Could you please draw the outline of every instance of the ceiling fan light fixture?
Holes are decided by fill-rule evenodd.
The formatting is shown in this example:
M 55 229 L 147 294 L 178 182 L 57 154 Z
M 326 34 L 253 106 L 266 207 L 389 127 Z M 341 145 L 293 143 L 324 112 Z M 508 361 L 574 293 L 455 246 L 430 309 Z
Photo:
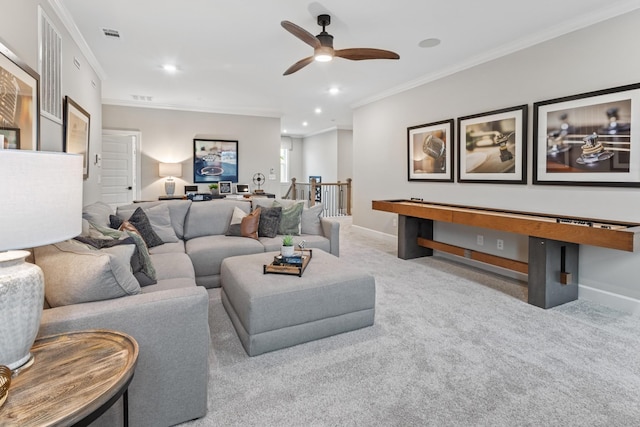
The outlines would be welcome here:
M 321 46 L 315 49 L 314 57 L 314 60 L 320 62 L 328 62 L 332 60 L 334 55 L 334 51 L 333 48 L 325 46 Z

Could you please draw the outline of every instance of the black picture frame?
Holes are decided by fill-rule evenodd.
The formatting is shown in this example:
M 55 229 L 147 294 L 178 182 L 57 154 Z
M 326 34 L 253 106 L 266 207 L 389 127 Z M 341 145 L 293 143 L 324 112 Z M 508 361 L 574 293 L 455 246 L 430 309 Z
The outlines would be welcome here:
M 63 142 L 63 151 L 67 153 L 80 154 L 83 156 L 83 178 L 87 179 L 89 175 L 89 155 L 90 133 L 90 114 L 72 99 L 68 96 L 65 96 L 64 103 L 64 110 L 63 131 L 64 135 Z
M 449 119 L 440 121 L 408 127 L 407 132 L 407 177 L 408 181 L 454 182 L 454 176 L 454 119 Z
M 20 128 L 10 128 L 0 127 L 0 134 L 3 137 L 2 146 L 0 149 L 20 149 Z
M 238 140 L 208 139 L 194 138 L 193 143 L 194 150 L 193 165 L 194 183 L 210 183 L 223 181 L 238 182 Z
M 527 184 L 527 137 L 528 105 L 523 105 L 516 106 L 458 118 L 458 172 L 458 182 L 480 183 Z
M 4 43 L 0 41 L 0 127 L 20 130 L 20 149 L 29 150 L 40 150 L 40 75 L 16 56 Z
M 640 83 L 617 87 L 547 100 L 534 103 L 533 156 L 533 183 L 537 185 L 557 185 L 635 187 L 640 186 Z

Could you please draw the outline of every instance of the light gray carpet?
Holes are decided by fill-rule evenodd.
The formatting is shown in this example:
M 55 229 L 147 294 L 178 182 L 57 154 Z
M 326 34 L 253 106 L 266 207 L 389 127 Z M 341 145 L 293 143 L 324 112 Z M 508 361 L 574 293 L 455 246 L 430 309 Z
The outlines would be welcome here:
M 219 290 L 211 290 L 210 314 L 212 341 L 208 415 L 183 426 L 635 426 L 640 425 L 640 318 L 580 300 L 548 311 L 526 304 L 526 285 L 435 257 L 408 261 L 397 259 L 394 245 L 380 238 L 371 237 L 345 223 L 341 239 L 341 257 L 375 274 L 377 293 L 375 326 L 251 358 L 246 355 L 220 301 Z

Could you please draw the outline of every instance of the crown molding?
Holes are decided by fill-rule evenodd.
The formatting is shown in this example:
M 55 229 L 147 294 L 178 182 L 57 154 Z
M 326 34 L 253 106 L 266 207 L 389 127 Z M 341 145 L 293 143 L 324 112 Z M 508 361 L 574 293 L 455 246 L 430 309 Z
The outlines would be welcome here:
M 108 105 L 126 107 L 141 108 L 169 110 L 219 114 L 275 118 L 282 118 L 282 111 L 267 109 L 239 108 L 220 108 L 200 107 L 172 104 L 164 104 L 151 102 L 129 101 L 114 99 L 102 98 L 102 105 Z
M 54 12 L 62 22 L 65 27 L 94 71 L 103 82 L 107 78 L 106 73 L 93 53 L 91 49 L 82 35 L 71 15 L 61 1 L 62 0 L 48 0 L 49 5 L 51 6 Z
M 465 61 L 444 69 L 438 72 L 429 74 L 378 93 L 373 96 L 365 98 L 350 105 L 352 109 L 358 108 L 366 105 L 426 84 L 505 56 L 527 48 L 559 37 L 635 10 L 640 8 L 640 0 L 630 0 L 611 7 L 579 16 L 572 20 L 566 21 L 559 25 L 553 26 L 533 35 L 519 39 L 479 55 L 472 57 Z

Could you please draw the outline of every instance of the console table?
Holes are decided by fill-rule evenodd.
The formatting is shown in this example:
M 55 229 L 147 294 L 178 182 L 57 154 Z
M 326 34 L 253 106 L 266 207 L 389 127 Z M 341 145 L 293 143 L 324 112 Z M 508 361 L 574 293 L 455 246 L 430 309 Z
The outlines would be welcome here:
M 578 257 L 580 244 L 633 252 L 640 247 L 640 224 L 574 217 L 558 217 L 552 215 L 436 203 L 402 199 L 373 201 L 371 206 L 375 210 L 384 211 L 398 214 L 398 257 L 404 259 L 433 255 L 433 249 L 446 252 L 520 272 L 528 275 L 528 302 L 542 308 L 549 308 L 578 299 Z M 433 221 L 455 223 L 525 235 L 529 236 L 529 249 L 528 262 L 518 261 L 444 243 L 433 240 Z
M 138 345 L 132 337 L 115 331 L 99 330 L 93 331 L 66 333 L 43 338 L 36 341 L 31 351 L 34 358 L 33 365 L 21 371 L 12 381 L 6 402 L 0 409 L 0 426 L 42 426 L 65 425 L 84 426 L 88 425 L 108 409 L 122 396 L 124 408 L 124 425 L 128 426 L 128 402 L 127 389 L 133 377 L 138 355 Z

